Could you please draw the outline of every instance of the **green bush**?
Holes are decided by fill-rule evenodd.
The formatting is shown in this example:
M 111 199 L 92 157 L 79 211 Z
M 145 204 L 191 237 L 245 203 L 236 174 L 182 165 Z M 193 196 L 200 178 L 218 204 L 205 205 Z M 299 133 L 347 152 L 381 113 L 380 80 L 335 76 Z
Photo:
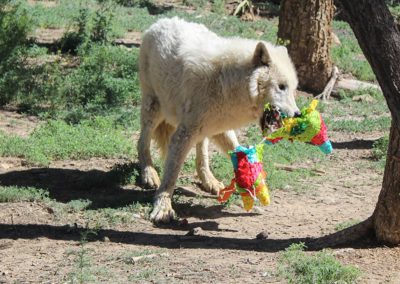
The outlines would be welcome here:
M 89 9 L 81 7 L 79 10 L 79 15 L 73 18 L 73 22 L 69 28 L 69 31 L 65 33 L 61 41 L 61 46 L 62 52 L 76 53 L 79 46 L 83 44 L 88 41 L 89 36 L 88 25 L 89 13 Z
M 31 23 L 26 10 L 17 2 L 4 0 L 0 0 L 0 105 L 4 105 L 14 98 L 15 93 L 13 84 L 19 81 L 13 82 L 21 67 L 20 57 L 23 52 L 26 41 L 27 34 L 31 25 Z
M 62 96 L 66 104 L 69 109 L 83 110 L 83 112 L 98 113 L 110 108 L 120 107 L 124 105 L 137 105 L 140 99 L 140 95 L 137 71 L 137 58 L 138 54 L 136 50 L 127 50 L 123 48 L 104 45 L 94 45 L 87 51 L 81 49 L 82 62 L 80 66 L 67 75 L 61 87 Z
M 103 43 L 109 42 L 110 38 L 110 33 L 112 29 L 112 23 L 114 16 L 114 6 L 112 2 L 107 0 L 99 1 L 100 2 L 100 6 L 95 12 L 94 16 L 92 20 L 92 25 L 90 33 L 90 39 L 92 42 Z
M 332 58 L 334 62 L 339 68 L 342 72 L 346 73 L 350 73 L 359 79 L 365 81 L 375 81 L 376 79 L 372 69 L 367 60 L 364 58 L 363 53 L 350 27 L 347 23 L 339 21 L 334 21 L 333 24 L 335 30 L 342 44 L 332 47 Z
M 26 36 L 29 30 L 30 21 L 26 11 L 20 4 L 16 4 L 12 1 L 6 0 L 0 0 L 0 63 L 4 63 L 16 50 L 26 42 Z

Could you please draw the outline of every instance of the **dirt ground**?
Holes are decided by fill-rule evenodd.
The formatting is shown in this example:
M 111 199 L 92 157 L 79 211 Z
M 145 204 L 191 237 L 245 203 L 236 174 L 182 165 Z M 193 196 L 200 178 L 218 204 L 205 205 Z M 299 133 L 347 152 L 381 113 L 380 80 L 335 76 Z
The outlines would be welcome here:
M 77 270 L 77 256 L 81 250 L 90 261 L 90 270 L 99 282 L 118 283 L 239 283 L 285 283 L 276 274 L 277 260 L 282 250 L 292 243 L 334 232 L 337 225 L 348 220 L 365 220 L 373 211 L 381 186 L 381 172 L 368 164 L 373 140 L 379 137 L 382 133 L 359 134 L 355 135 L 331 132 L 331 137 L 335 148 L 324 174 L 304 179 L 311 189 L 297 192 L 289 188 L 273 191 L 272 204 L 267 207 L 258 207 L 248 214 L 237 204 L 225 209 L 216 203 L 214 197 L 206 194 L 192 184 L 179 190 L 179 199 L 175 204 L 176 211 L 184 221 L 169 226 L 157 227 L 138 213 L 132 217 L 130 222 L 100 230 L 90 242 L 80 245 L 81 233 L 85 231 L 85 221 L 80 213 L 71 213 L 63 218 L 57 218 L 52 209 L 41 203 L 33 202 L 0 203 L 0 283 L 57 283 L 68 282 Z M 48 189 L 52 198 L 60 202 L 65 202 L 79 198 L 92 200 L 92 208 L 101 208 L 104 200 L 114 200 L 117 207 L 137 201 L 151 201 L 153 192 L 143 191 L 134 185 L 123 187 L 109 186 L 106 181 L 108 172 L 119 160 L 58 161 L 51 164 L 49 168 L 29 168 L 19 158 L 0 158 L 0 185 L 34 186 Z M 372 240 L 334 249 L 334 253 L 341 262 L 359 267 L 363 273 L 359 283 L 400 283 L 400 247 L 376 246 Z M 38 122 L 4 110 L 0 115 L 2 130 L 25 136 Z M 130 256 L 150 254 L 153 258 L 136 261 Z M 261 232 L 266 232 L 269 238 L 262 240 L 255 238 Z M 193 235 L 187 234 L 195 228 Z

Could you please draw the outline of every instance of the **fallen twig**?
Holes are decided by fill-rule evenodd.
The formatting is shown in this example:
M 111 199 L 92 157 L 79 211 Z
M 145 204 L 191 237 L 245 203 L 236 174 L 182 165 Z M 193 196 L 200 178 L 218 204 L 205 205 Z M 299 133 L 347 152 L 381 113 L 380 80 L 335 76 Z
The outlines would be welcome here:
M 283 170 L 292 172 L 293 171 L 301 169 L 308 170 L 309 170 L 316 173 L 321 175 L 326 174 L 326 172 L 322 170 L 308 167 L 306 166 L 301 166 L 297 165 L 297 166 L 286 165 L 278 164 L 274 164 L 275 168 Z
M 161 253 L 157 254 L 151 254 L 139 256 L 130 258 L 130 262 L 134 264 L 140 261 L 145 259 L 148 260 L 153 259 L 158 257 L 167 256 L 168 256 L 168 253 Z

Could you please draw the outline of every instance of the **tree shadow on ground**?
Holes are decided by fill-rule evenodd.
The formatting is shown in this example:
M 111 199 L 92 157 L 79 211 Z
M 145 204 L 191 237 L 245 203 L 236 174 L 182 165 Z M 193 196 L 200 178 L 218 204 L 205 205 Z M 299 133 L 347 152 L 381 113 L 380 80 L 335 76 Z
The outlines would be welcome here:
M 337 142 L 333 142 L 332 140 L 332 147 L 335 149 L 372 149 L 373 147 L 373 145 L 376 140 L 370 140 L 360 139 L 356 139 L 358 140 L 349 141 Z
M 224 237 L 218 236 L 194 236 L 167 234 L 157 234 L 146 232 L 119 231 L 110 229 L 106 230 L 99 230 L 97 234 L 93 235 L 90 241 L 100 241 L 107 237 L 110 242 L 146 246 L 153 246 L 163 248 L 185 248 L 208 249 L 226 249 L 246 251 L 275 252 L 281 251 L 294 243 L 298 243 L 302 242 L 312 250 L 312 243 L 319 238 L 304 238 L 268 239 L 262 240 Z M 76 228 L 72 229 L 66 226 L 59 226 L 43 224 L 38 225 L 34 224 L 21 225 L 9 224 L 0 224 L 0 239 L 34 239 L 44 237 L 55 240 L 76 241 L 80 240 L 87 230 L 83 228 Z M 364 248 L 373 248 L 379 246 L 373 238 L 354 241 L 339 247 Z
M 33 187 L 48 190 L 50 198 L 58 202 L 66 203 L 73 200 L 82 199 L 86 199 L 91 202 L 87 209 L 96 209 L 109 207 L 114 208 L 126 206 L 135 202 L 144 203 L 152 203 L 155 190 L 145 190 L 138 186 L 138 184 L 127 186 L 122 186 L 131 172 L 138 172 L 138 164 L 129 164 L 116 167 L 110 171 L 94 170 L 84 171 L 75 169 L 55 168 L 36 168 L 19 171 L 13 171 L 0 174 L 0 185 L 5 186 Z M 187 201 L 183 201 L 178 203 L 174 203 L 174 208 L 180 217 L 194 217 L 202 219 L 215 219 L 223 217 L 230 217 L 247 216 L 252 213 L 237 212 L 239 213 L 225 211 L 223 205 L 197 205 Z M 177 193 L 184 196 L 196 196 L 195 192 L 189 191 L 178 187 Z M 200 194 L 199 197 L 203 198 L 204 196 Z

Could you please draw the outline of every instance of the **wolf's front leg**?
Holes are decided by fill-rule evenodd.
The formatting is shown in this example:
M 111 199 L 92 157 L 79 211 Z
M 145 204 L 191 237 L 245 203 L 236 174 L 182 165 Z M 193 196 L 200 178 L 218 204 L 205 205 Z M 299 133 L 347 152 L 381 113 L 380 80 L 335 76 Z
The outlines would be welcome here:
M 153 210 L 150 217 L 153 222 L 160 223 L 169 223 L 175 216 L 175 211 L 172 209 L 171 200 L 174 190 L 176 181 L 180 170 L 184 161 L 193 143 L 193 139 L 195 135 L 195 129 L 184 125 L 180 125 L 172 136 L 169 147 L 167 157 L 164 168 L 164 175 L 162 179 L 161 184 L 156 193 L 155 197 Z
M 202 187 L 205 191 L 209 192 L 212 194 L 218 195 L 220 190 L 224 188 L 224 185 L 216 179 L 210 169 L 209 162 L 209 153 L 208 148 L 209 142 L 207 138 L 202 141 L 196 144 L 196 168 L 198 176 L 201 181 Z

